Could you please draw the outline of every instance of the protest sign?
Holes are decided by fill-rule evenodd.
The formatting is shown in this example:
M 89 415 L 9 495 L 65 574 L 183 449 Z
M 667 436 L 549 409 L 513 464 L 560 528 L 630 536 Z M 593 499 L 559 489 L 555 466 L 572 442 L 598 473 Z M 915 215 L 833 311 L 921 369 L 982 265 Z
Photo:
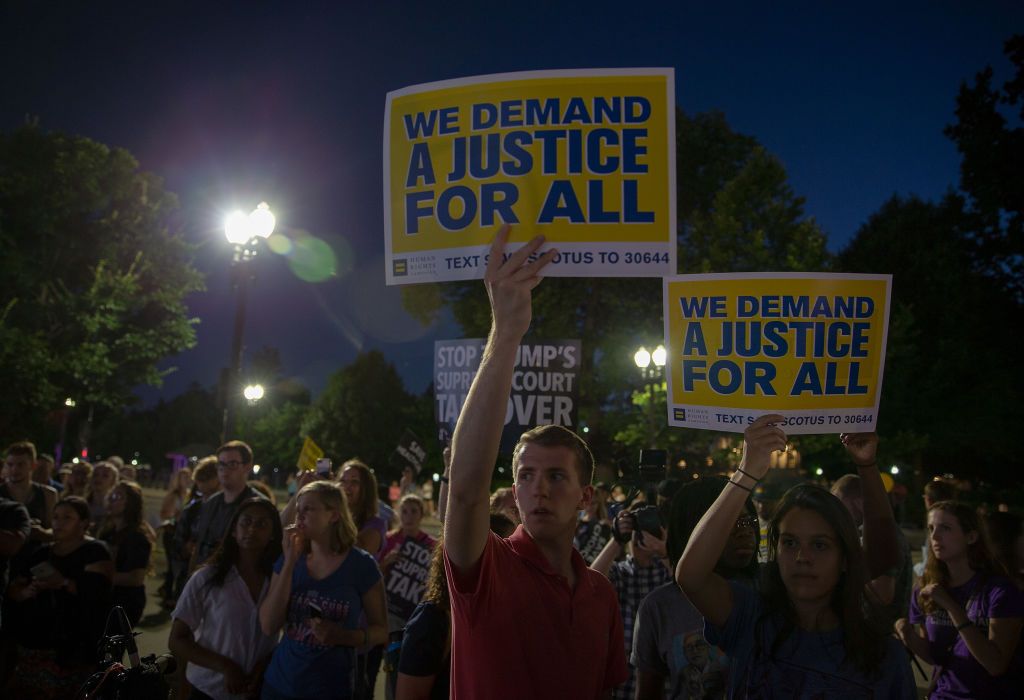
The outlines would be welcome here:
M 551 424 L 574 428 L 577 420 L 579 366 L 581 345 L 579 340 L 550 340 L 521 344 L 518 349 L 502 439 L 502 450 L 508 451 L 522 433 L 538 425 Z M 484 339 L 435 341 L 434 369 L 435 417 L 438 426 L 440 442 L 447 443 L 454 431 L 456 422 L 480 363 L 485 343 Z
M 389 613 L 407 621 L 420 601 L 424 592 L 432 555 L 431 539 L 427 538 L 421 542 L 408 536 L 399 546 L 398 558 L 388 571 L 387 581 L 385 586 Z
M 760 415 L 774 412 L 785 416 L 785 432 L 793 434 L 875 431 L 886 347 L 891 276 L 811 273 L 739 273 L 678 276 L 664 279 L 664 317 L 667 349 L 668 421 L 673 426 L 739 432 Z
M 540 233 L 560 252 L 543 274 L 554 276 L 662 276 L 676 271 L 674 73 L 671 68 L 544 71 L 490 75 L 417 85 L 387 94 L 384 130 L 384 207 L 387 285 L 483 278 L 490 242 L 501 223 L 513 225 L 508 254 Z
M 324 452 L 308 435 L 304 440 L 303 445 L 297 463 L 299 472 L 306 471 L 311 471 L 315 469 L 317 460 L 324 456 Z
M 419 474 L 426 456 L 426 451 L 421 440 L 410 429 L 406 428 L 403 433 L 395 450 L 391 456 L 390 462 L 397 467 L 397 471 L 401 472 L 405 467 L 411 467 L 415 474 Z

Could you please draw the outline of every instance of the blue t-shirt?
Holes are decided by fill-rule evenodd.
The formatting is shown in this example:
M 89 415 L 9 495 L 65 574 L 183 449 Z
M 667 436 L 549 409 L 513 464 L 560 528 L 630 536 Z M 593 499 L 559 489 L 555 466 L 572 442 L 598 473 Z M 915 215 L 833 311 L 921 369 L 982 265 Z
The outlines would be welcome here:
M 709 643 L 719 645 L 730 657 L 730 698 L 833 698 L 852 699 L 886 698 L 914 700 L 917 696 L 908 656 L 897 641 L 890 637 L 885 640 L 886 652 L 874 678 L 868 678 L 844 661 L 846 653 L 841 629 L 824 632 L 811 632 L 795 629 L 772 659 L 771 651 L 776 634 L 783 624 L 779 614 L 767 615 L 758 631 L 757 624 L 764 612 L 762 600 L 759 594 L 744 584 L 730 581 L 735 606 L 723 627 L 715 627 L 705 620 L 705 637 Z
M 320 607 L 326 620 L 339 623 L 348 630 L 358 628 L 363 611 L 362 596 L 382 578 L 374 557 L 353 546 L 341 565 L 323 580 L 315 580 L 309 574 L 304 556 L 297 562 L 292 576 L 291 591 L 283 634 L 266 672 L 265 682 L 278 692 L 290 697 L 322 700 L 351 698 L 353 692 L 355 648 L 323 645 L 317 641 L 309 624 L 308 604 L 312 603 Z M 281 572 L 283 557 L 275 565 L 275 572 Z

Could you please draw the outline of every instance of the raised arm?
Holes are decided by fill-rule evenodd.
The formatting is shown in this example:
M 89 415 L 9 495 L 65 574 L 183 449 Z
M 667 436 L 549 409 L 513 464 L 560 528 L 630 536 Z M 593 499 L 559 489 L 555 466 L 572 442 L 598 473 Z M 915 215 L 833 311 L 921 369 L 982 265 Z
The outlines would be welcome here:
M 733 605 L 732 590 L 724 579 L 713 571 L 734 528 L 736 520 L 743 511 L 746 498 L 757 483 L 768 472 L 770 453 L 786 448 L 786 436 L 779 424 L 784 417 L 773 414 L 760 417 L 745 430 L 742 463 L 725 488 L 699 522 L 691 535 L 686 548 L 676 567 L 676 580 L 696 608 L 715 626 L 722 626 L 731 614 Z
M 444 527 L 444 547 L 449 560 L 458 569 L 466 571 L 475 566 L 483 552 L 489 530 L 488 516 L 490 477 L 496 459 L 509 396 L 517 349 L 532 320 L 531 292 L 540 282 L 539 272 L 554 256 L 553 250 L 531 262 L 527 260 L 543 243 L 543 237 L 536 237 L 503 262 L 504 249 L 510 229 L 506 224 L 500 230 L 491 247 L 485 278 L 492 311 L 492 324 L 482 361 L 471 387 L 454 432 L 447 509 Z
M 445 522 L 448 500 L 448 483 L 450 478 L 451 446 L 446 446 L 443 451 L 443 455 L 444 469 L 440 481 L 440 485 L 438 495 L 438 510 L 437 508 L 438 519 L 442 524 Z
M 900 563 L 900 559 L 895 518 L 878 469 L 877 458 L 878 437 L 876 433 L 856 433 L 852 434 L 842 434 L 840 438 L 857 469 L 861 481 L 864 519 L 863 526 L 863 536 L 865 557 L 871 578 L 875 579 L 896 569 Z

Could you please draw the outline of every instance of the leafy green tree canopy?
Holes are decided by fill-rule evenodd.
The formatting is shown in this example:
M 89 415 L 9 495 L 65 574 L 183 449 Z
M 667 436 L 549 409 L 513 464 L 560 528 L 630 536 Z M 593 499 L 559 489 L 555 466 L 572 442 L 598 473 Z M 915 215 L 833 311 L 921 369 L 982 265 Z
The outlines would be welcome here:
M 190 249 L 178 233 L 176 219 L 177 200 L 154 175 L 139 171 L 138 164 L 126 150 L 109 147 L 83 137 L 47 132 L 32 124 L 0 135 L 0 263 L 5 282 L 0 292 L 0 378 L 8 394 L 0 409 L 0 425 L 12 434 L 28 434 L 40 424 L 43 416 L 70 396 L 83 405 L 114 407 L 130 402 L 132 387 L 144 382 L 158 386 L 164 373 L 156 366 L 161 359 L 195 345 L 194 320 L 188 317 L 184 296 L 203 287 L 202 277 L 190 262 Z

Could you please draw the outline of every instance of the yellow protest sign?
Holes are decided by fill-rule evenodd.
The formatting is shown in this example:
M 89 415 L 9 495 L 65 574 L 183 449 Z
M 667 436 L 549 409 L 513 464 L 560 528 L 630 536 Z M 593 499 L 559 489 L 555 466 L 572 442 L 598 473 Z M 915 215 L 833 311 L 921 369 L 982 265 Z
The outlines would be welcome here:
M 509 253 L 540 233 L 560 252 L 544 274 L 567 276 L 659 276 L 676 272 L 674 73 L 672 69 L 603 69 L 529 72 L 483 76 L 419 85 L 388 93 L 385 116 L 384 165 L 386 273 L 388 284 L 483 278 L 489 244 L 500 224 L 513 224 Z
M 739 273 L 678 276 L 664 279 L 664 317 L 667 350 L 668 422 L 674 426 L 740 432 L 759 415 L 770 412 L 786 416 L 785 431 L 794 434 L 874 431 L 881 390 L 887 335 L 891 276 L 811 273 Z
M 324 452 L 308 435 L 304 440 L 301 452 L 299 456 L 297 465 L 300 472 L 305 471 L 311 471 L 315 469 L 317 460 L 324 456 Z

